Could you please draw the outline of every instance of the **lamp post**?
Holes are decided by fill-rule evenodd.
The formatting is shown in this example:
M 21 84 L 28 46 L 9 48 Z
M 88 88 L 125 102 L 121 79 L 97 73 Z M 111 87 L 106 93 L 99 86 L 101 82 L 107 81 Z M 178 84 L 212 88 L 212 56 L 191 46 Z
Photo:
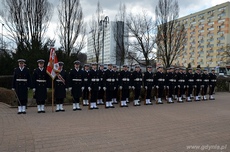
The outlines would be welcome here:
M 102 64 L 104 64 L 104 35 L 105 29 L 107 26 L 108 23 L 109 25 L 109 17 L 107 16 L 105 16 L 103 20 L 103 15 L 102 18 L 99 23 L 100 28 L 101 26 L 102 34 L 103 34 L 102 37 Z
M 2 24 L 2 51 L 4 46 L 3 45 L 3 30 L 4 24 Z

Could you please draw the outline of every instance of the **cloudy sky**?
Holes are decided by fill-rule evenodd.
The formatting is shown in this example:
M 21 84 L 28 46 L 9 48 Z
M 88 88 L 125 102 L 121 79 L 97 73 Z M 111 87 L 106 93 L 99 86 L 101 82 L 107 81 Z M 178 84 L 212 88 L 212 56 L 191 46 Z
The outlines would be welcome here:
M 127 12 L 134 12 L 136 13 L 142 10 L 146 10 L 146 11 L 154 16 L 155 9 L 156 5 L 158 2 L 158 0 L 106 0 L 100 0 L 100 2 L 102 9 L 103 9 L 106 16 L 109 16 L 110 20 L 114 20 L 115 16 L 118 12 L 120 3 L 121 3 L 125 4 L 127 8 Z M 178 0 L 178 1 L 180 8 L 180 17 L 182 17 L 201 10 L 229 1 L 227 0 Z M 95 12 L 98 0 L 80 0 L 83 11 L 84 17 L 86 22 L 90 20 Z M 54 9 L 54 13 L 52 19 L 50 28 L 48 32 L 48 34 L 51 38 L 55 38 L 55 34 L 56 35 L 54 31 L 57 20 L 56 6 L 58 5 L 57 0 L 49 0 L 52 4 Z
M 158 2 L 158 0 L 99 0 L 102 8 L 103 9 L 106 16 L 109 16 L 110 20 L 110 21 L 114 20 L 115 16 L 118 12 L 120 3 L 121 3 L 125 4 L 127 9 L 127 13 L 131 12 L 133 13 L 137 13 L 143 10 L 147 11 L 150 14 L 154 17 L 155 7 Z M 182 17 L 201 10 L 229 1 L 227 0 L 178 0 L 178 1 L 180 8 L 180 17 Z M 98 0 L 80 0 L 81 5 L 83 10 L 84 18 L 86 22 L 90 20 L 95 12 Z M 53 7 L 54 11 L 50 25 L 49 30 L 48 28 L 47 35 L 48 37 L 57 39 L 57 34 L 55 31 L 57 22 L 57 9 L 58 1 L 60 0 L 49 0 Z M 58 39 L 56 42 L 56 47 L 60 46 Z

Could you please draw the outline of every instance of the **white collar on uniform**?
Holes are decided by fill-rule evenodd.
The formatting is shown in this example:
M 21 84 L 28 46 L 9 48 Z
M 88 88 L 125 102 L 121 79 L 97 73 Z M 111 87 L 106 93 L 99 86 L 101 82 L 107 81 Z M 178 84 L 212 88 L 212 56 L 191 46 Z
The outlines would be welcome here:
M 44 68 L 41 68 L 39 66 L 39 68 L 42 72 Z

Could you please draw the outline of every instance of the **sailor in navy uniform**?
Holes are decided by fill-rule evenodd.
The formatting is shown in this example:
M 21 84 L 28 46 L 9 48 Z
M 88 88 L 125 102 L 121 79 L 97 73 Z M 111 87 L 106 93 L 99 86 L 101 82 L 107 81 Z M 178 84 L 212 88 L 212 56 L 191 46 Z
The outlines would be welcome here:
M 79 110 L 83 110 L 80 107 L 80 99 L 82 96 L 82 92 L 84 89 L 84 83 L 83 70 L 80 69 L 80 61 L 76 60 L 75 62 L 74 60 L 74 69 L 71 69 L 69 73 L 69 89 L 71 92 L 71 94 L 73 98 L 73 111 Z
M 142 72 L 140 71 L 140 67 L 139 65 L 135 65 L 135 70 L 132 74 L 132 81 L 131 79 L 132 88 L 134 91 L 134 101 L 133 105 L 136 106 L 140 106 L 140 99 L 139 101 L 140 94 L 142 87 Z
M 163 72 L 163 66 L 159 66 L 158 68 L 157 66 L 157 72 L 156 72 L 154 77 L 155 79 L 156 87 L 158 90 L 158 98 L 156 103 L 159 104 L 163 104 L 162 100 L 163 92 L 165 88 L 165 74 Z
M 38 67 L 39 68 L 34 69 L 33 76 L 33 86 L 34 98 L 36 99 L 37 105 L 38 113 L 45 113 L 45 101 L 47 98 L 47 91 L 49 87 L 50 78 L 49 77 L 47 73 L 46 74 L 46 69 L 44 68 L 44 64 L 45 60 L 41 59 L 39 59 L 38 61 L 37 59 Z
M 98 97 L 97 102 L 98 105 L 103 105 L 104 103 L 103 101 L 104 97 L 103 99 L 104 95 L 104 89 L 103 91 L 102 86 L 103 88 L 102 83 L 99 84 L 101 85 L 100 88 L 101 88 L 98 93 Z M 102 64 L 100 64 L 98 72 L 99 72 L 100 80 L 101 82 L 105 81 L 103 80 L 105 71 L 104 70 L 104 65 Z
M 200 90 L 202 83 L 202 76 L 200 72 L 200 68 L 197 68 L 195 73 L 194 76 L 195 94 L 196 98 L 195 96 L 195 101 L 200 101 L 199 96 Z
M 145 100 L 146 105 L 152 105 L 151 98 L 151 94 L 152 90 L 154 87 L 154 75 L 152 71 L 152 66 L 148 65 L 150 66 L 147 66 L 147 70 L 144 74 L 144 79 L 143 77 L 145 92 L 146 90 L 145 95 L 146 93 L 146 100 L 145 98 L 146 102 Z
M 13 83 L 12 90 L 16 92 L 18 99 L 18 114 L 26 114 L 26 107 L 28 99 L 28 90 L 31 84 L 31 79 L 29 71 L 29 69 L 25 67 L 25 62 L 27 62 L 23 59 L 19 59 L 18 62 L 19 67 L 14 69 Z
M 213 93 L 216 85 L 216 81 L 217 77 L 215 73 L 215 69 L 212 69 L 210 74 L 209 72 L 209 87 L 210 91 L 209 95 L 210 95 L 209 99 L 211 100 L 215 100 L 214 96 L 213 98 Z
M 54 94 L 56 105 L 56 112 L 63 111 L 61 112 L 65 111 L 63 107 L 63 103 L 65 98 L 66 98 L 66 91 L 68 87 L 67 84 L 67 73 L 63 68 L 64 63 L 62 62 L 57 63 L 59 64 L 60 71 L 59 76 L 56 76 L 54 80 L 54 87 L 55 89 Z
M 83 71 L 84 75 L 83 78 L 84 76 L 84 83 L 83 98 L 83 106 L 88 106 L 89 104 L 89 89 L 88 91 L 89 83 L 89 77 L 90 79 L 89 71 L 90 65 L 89 64 L 85 64 L 84 67 L 84 73 Z
M 179 92 L 178 93 L 178 101 L 179 103 L 183 102 L 182 97 L 184 91 L 185 83 L 185 74 L 183 72 L 183 68 L 180 68 L 179 73 L 177 75 L 177 83 L 178 87 L 177 85 L 178 89 Z
M 173 91 L 175 87 L 176 81 L 176 79 L 174 77 L 175 73 L 174 72 L 174 67 L 170 67 L 169 70 L 170 68 L 170 72 L 168 74 L 168 78 L 167 76 L 168 81 L 167 82 L 167 86 L 169 91 L 168 98 L 168 103 L 174 103 L 172 99 Z
M 202 94 L 203 98 L 202 96 L 203 100 L 207 100 L 206 96 L 207 94 L 207 89 L 209 85 L 209 75 L 206 68 L 205 70 L 204 68 L 202 76 L 202 87 L 201 85 L 202 89 Z
M 109 65 L 108 63 L 108 69 L 105 71 L 103 81 L 104 79 L 103 84 L 103 89 L 106 93 L 106 103 L 105 108 L 114 108 L 114 106 L 112 104 L 112 99 L 114 92 L 115 88 L 116 90 L 115 82 L 116 80 L 115 73 L 112 69 L 113 64 L 112 66 L 111 62 Z
M 192 68 L 189 68 L 185 78 L 187 87 L 187 92 L 188 90 L 187 95 L 187 102 L 191 102 L 192 101 L 191 98 L 193 95 L 192 95 L 194 84 L 194 75 L 192 71 Z
M 129 98 L 129 89 L 131 88 L 130 79 L 131 74 L 128 70 L 128 66 L 127 65 L 123 65 L 123 69 L 120 73 L 119 78 L 119 87 L 121 91 L 122 89 L 121 105 L 121 107 L 128 107 L 127 102 L 127 98 Z
M 117 100 L 118 90 L 118 76 L 117 65 L 113 65 L 113 68 L 115 80 L 115 90 L 113 91 L 114 93 L 113 94 L 112 103 L 117 104 Z
M 98 94 L 98 93 L 101 88 L 101 78 L 98 70 L 97 69 L 97 63 L 92 63 L 92 69 L 90 71 L 89 85 L 88 90 L 92 92 L 91 93 L 90 106 L 89 108 L 92 109 L 98 109 L 96 102 L 97 102 Z
M 176 80 L 175 84 L 174 93 L 173 97 L 174 95 L 174 100 L 178 100 L 178 96 L 177 98 L 178 92 L 178 88 L 179 90 L 178 85 L 178 83 Z M 175 68 L 174 79 L 178 80 L 177 79 L 177 77 L 179 72 L 179 68 Z

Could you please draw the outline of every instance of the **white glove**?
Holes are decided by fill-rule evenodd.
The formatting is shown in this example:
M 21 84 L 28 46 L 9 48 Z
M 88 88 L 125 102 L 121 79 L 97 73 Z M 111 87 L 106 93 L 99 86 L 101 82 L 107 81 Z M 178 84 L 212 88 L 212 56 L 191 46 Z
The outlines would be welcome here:
M 141 90 L 143 87 L 144 86 L 141 86 Z
M 159 87 L 160 86 L 156 86 L 157 90 Z
M 178 85 L 178 88 L 180 88 L 180 85 Z
M 101 88 L 99 85 L 98 89 L 100 90 Z
M 177 86 L 174 86 L 174 90 L 176 87 Z
M 212 87 L 212 85 L 209 86 Z
M 32 89 L 34 93 L 36 89 L 34 87 L 33 89 Z
M 72 87 L 69 87 L 68 90 L 71 91 L 72 89 Z
M 84 87 L 81 88 L 83 92 L 84 88 Z
M 45 89 L 47 90 L 48 93 L 49 88 Z
M 15 88 L 12 88 L 13 91 L 15 91 Z
M 169 86 L 167 86 L 167 89 L 169 89 Z
M 145 87 L 146 91 L 148 87 L 146 85 Z
M 133 85 L 132 87 L 133 91 L 135 88 Z
M 202 89 L 204 86 L 205 85 L 201 85 Z
M 131 86 L 129 86 L 129 89 L 131 89 Z
M 195 88 L 198 86 L 194 85 Z
M 103 87 L 104 92 L 106 89 L 106 87 Z
M 120 86 L 119 89 L 122 90 L 122 86 Z
M 114 87 L 114 91 L 116 88 L 117 87 Z
M 154 86 L 151 88 L 154 89 Z
M 189 85 L 187 85 L 187 88 L 189 88 Z
M 91 89 L 91 87 L 88 87 L 89 92 Z
M 67 87 L 65 90 L 68 91 Z
M 166 86 L 164 86 L 164 89 L 166 89 Z

